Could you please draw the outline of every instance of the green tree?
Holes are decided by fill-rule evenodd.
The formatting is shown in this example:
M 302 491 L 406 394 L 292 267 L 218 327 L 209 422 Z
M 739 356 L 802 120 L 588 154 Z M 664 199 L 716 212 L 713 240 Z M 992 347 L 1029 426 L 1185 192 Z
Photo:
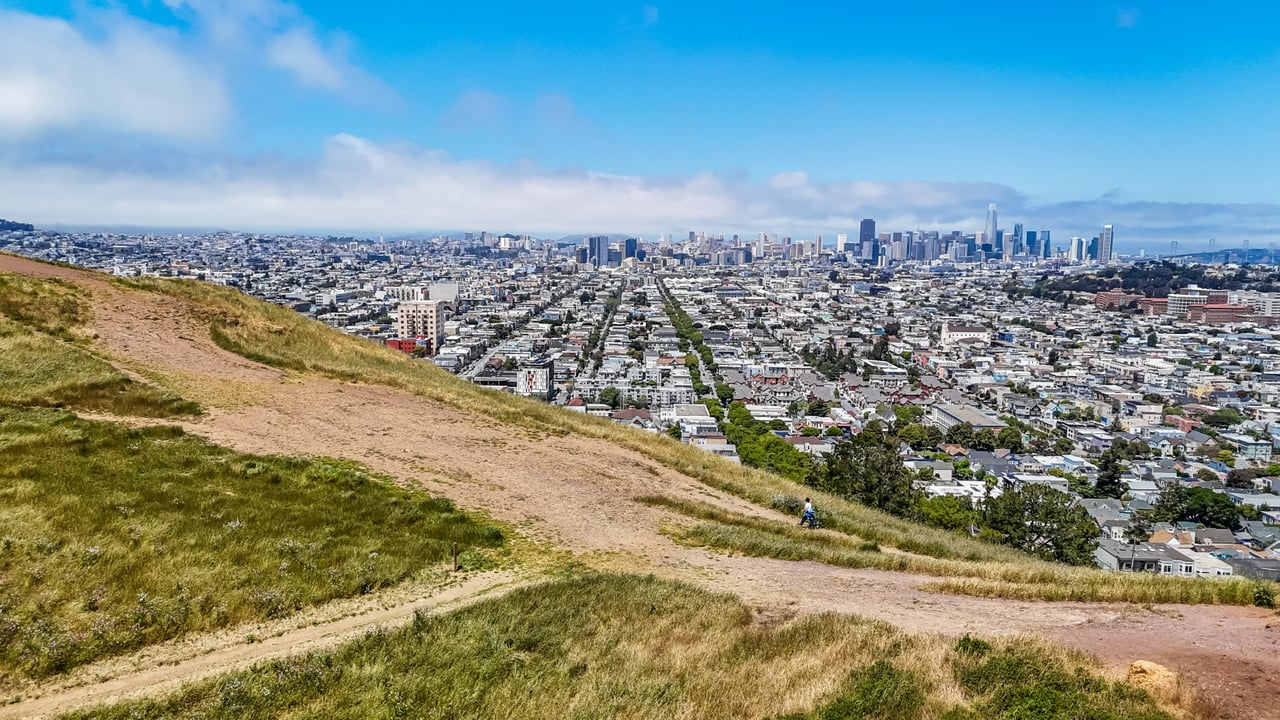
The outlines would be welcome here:
M 708 410 L 709 415 L 717 421 L 722 421 L 724 418 L 724 411 L 719 400 L 715 398 L 705 398 L 700 401 Z
M 1254 480 L 1258 475 L 1258 471 L 1251 469 L 1233 469 L 1226 475 L 1226 486 L 1237 489 L 1252 489 Z
M 974 449 L 986 451 L 991 451 L 997 449 L 997 440 L 995 432 L 989 428 L 985 428 L 974 433 L 972 445 Z
M 1201 523 L 1210 527 L 1231 529 L 1238 525 L 1242 512 L 1226 495 L 1201 487 L 1181 487 L 1179 491 L 1181 510 L 1178 520 Z
M 919 425 L 914 423 L 905 426 L 898 432 L 898 437 L 916 450 L 924 450 L 934 448 L 943 442 L 942 433 L 936 427 Z
M 678 440 L 682 440 L 682 432 L 680 426 L 677 424 L 673 424 L 666 431 L 668 435 L 674 439 Z
M 1085 566 L 1093 564 L 1099 533 L 1097 525 L 1083 508 L 1074 505 L 1068 495 L 1045 485 L 1032 483 L 1018 489 L 1009 490 L 987 501 L 984 514 L 987 527 L 999 535 L 1003 543 L 1045 559 Z
M 874 508 L 899 516 L 907 516 L 916 504 L 921 492 L 916 486 L 916 476 L 903 465 L 894 446 L 896 439 L 892 435 L 887 437 L 864 430 L 848 441 L 838 444 L 833 451 L 824 455 L 824 463 L 815 467 L 806 479 L 807 483 L 819 489 L 852 499 Z
M 734 392 L 731 386 L 723 383 L 719 383 L 715 387 L 716 394 L 722 405 L 728 405 L 734 400 Z
M 1153 330 L 1147 335 L 1146 342 L 1147 346 L 1153 348 L 1158 345 L 1158 337 L 1157 333 Z
M 1230 428 L 1231 426 L 1244 420 L 1244 416 L 1234 407 L 1222 407 L 1222 409 L 1204 416 L 1204 423 L 1220 429 Z
M 1209 482 L 1217 481 L 1220 479 L 1217 473 L 1210 469 L 1206 468 L 1201 468 L 1196 471 L 1195 476 L 1197 479 Z
M 952 444 L 958 444 L 967 448 L 972 446 L 974 441 L 974 428 L 969 422 L 963 422 L 952 426 L 945 432 L 945 442 Z
M 806 405 L 806 414 L 812 416 L 826 416 L 830 410 L 830 403 L 820 400 L 813 400 Z
M 1099 471 L 1095 488 L 1096 496 L 1106 498 L 1120 498 L 1128 489 L 1121 479 L 1123 472 L 1123 466 L 1118 456 L 1110 448 L 1108 450 L 1103 451 L 1098 464 Z
M 600 391 L 597 396 L 597 402 L 608 405 L 615 409 L 620 408 L 621 396 L 621 392 L 617 387 L 609 386 Z
M 1225 495 L 1203 487 L 1185 487 L 1171 482 L 1162 487 L 1150 514 L 1152 520 L 1158 522 L 1189 522 L 1200 523 L 1210 527 L 1230 529 L 1237 527 L 1242 511 Z
M 907 404 L 905 405 L 893 405 L 892 410 L 899 426 L 904 426 L 913 423 L 917 423 L 923 417 L 924 411 L 919 405 Z
M 1017 428 L 1010 426 L 1006 426 L 996 435 L 996 447 L 1007 449 L 1014 453 L 1019 453 L 1023 452 L 1022 434 Z
M 888 356 L 888 341 L 887 336 L 881 334 L 875 342 L 871 350 L 868 354 L 868 358 L 880 361 L 886 360 Z
M 947 496 L 920 499 L 917 503 L 915 515 L 920 522 L 930 526 L 955 531 L 965 531 L 978 523 L 979 517 L 971 501 L 967 498 Z

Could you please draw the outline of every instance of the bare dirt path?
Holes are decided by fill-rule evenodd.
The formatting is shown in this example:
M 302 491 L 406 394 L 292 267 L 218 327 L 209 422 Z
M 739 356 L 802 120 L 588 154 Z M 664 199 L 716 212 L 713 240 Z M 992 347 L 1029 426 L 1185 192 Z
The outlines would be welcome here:
M 851 570 L 816 564 L 730 556 L 674 545 L 658 528 L 679 518 L 667 511 L 633 501 L 636 496 L 656 493 L 697 500 L 752 515 L 781 517 L 606 442 L 577 438 L 545 437 L 387 388 L 296 377 L 223 351 L 210 341 L 207 329 L 175 300 L 118 290 L 95 275 L 0 255 L 0 269 L 73 280 L 91 289 L 98 345 L 128 368 L 158 379 L 209 409 L 204 417 L 182 423 L 187 430 L 239 451 L 338 457 L 358 461 L 406 486 L 422 488 L 515 525 L 526 537 L 586 556 L 597 566 L 659 574 L 734 594 L 773 613 L 844 612 L 881 619 L 908 630 L 951 634 L 1039 634 L 1098 656 L 1119 672 L 1135 659 L 1153 660 L 1188 674 L 1223 708 L 1222 717 L 1280 718 L 1280 658 L 1276 615 L 1253 608 L 1174 606 L 1145 610 L 1123 605 L 1028 602 L 940 595 L 917 589 L 931 578 L 870 570 Z M 141 693 L 145 677 L 130 687 Z
M 472 576 L 427 596 L 379 607 L 366 601 L 363 608 L 343 608 L 352 603 L 335 603 L 339 607 L 320 610 L 349 609 L 352 614 L 310 619 L 312 612 L 285 621 L 238 628 L 218 634 L 192 637 L 148 649 L 131 657 L 111 659 L 79 669 L 58 681 L 29 689 L 20 701 L 0 707 L 0 719 L 48 717 L 89 706 L 145 697 L 154 697 L 179 690 L 185 684 L 259 663 L 334 646 L 378 628 L 392 628 L 408 623 L 418 611 L 445 613 L 489 597 L 495 597 L 524 584 L 513 573 L 495 572 Z M 255 638 L 254 643 L 245 640 L 249 634 Z

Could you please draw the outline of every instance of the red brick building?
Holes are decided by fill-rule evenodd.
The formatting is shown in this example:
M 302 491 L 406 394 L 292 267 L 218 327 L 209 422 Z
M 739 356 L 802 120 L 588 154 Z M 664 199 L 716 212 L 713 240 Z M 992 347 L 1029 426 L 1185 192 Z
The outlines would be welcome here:
M 1191 307 L 1187 310 L 1187 319 L 1192 322 L 1197 322 L 1211 325 L 1238 322 L 1250 314 L 1252 310 L 1249 306 L 1220 303 L 1210 303 Z

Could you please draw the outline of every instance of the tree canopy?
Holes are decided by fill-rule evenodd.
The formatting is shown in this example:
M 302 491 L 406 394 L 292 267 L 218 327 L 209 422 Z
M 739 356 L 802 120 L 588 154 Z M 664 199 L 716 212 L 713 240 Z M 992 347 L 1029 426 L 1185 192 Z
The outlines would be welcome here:
M 985 505 L 985 525 L 991 530 L 999 534 L 1003 543 L 1045 559 L 1076 565 L 1090 565 L 1094 563 L 1093 553 L 1097 546 L 1098 526 L 1084 509 L 1073 504 L 1070 496 L 1046 485 L 1032 483 L 1020 488 L 1008 490 L 998 497 L 991 498 Z
M 864 430 L 848 441 L 838 444 L 833 451 L 824 455 L 825 463 L 815 468 L 805 480 L 808 484 L 822 490 L 851 499 L 895 515 L 907 516 L 922 493 L 916 484 L 916 476 L 903 465 L 897 454 L 895 436 L 884 436 Z

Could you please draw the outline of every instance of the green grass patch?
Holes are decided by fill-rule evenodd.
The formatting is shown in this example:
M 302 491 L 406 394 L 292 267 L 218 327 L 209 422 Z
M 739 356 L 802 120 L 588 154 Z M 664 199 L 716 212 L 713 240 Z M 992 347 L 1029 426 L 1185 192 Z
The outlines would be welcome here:
M 193 631 L 287 615 L 304 606 L 384 588 L 430 568 L 443 568 L 454 541 L 467 551 L 462 556 L 471 567 L 485 563 L 481 549 L 498 547 L 504 538 L 495 527 L 468 517 L 448 501 L 405 490 L 344 463 L 234 453 L 169 427 L 131 429 L 120 424 L 83 420 L 63 411 L 0 409 L 0 685 L 18 678 L 43 676 Z
M 84 325 L 88 321 L 89 313 L 81 290 L 75 286 L 55 280 L 37 280 L 14 274 L 0 273 L 0 405 L 69 408 L 125 415 L 159 417 L 198 414 L 199 406 L 167 391 L 139 383 L 92 353 Z
M 82 341 L 86 339 L 81 331 L 89 318 L 89 311 L 83 300 L 85 291 L 73 284 L 57 279 L 37 279 L 21 275 L 0 272 L 0 316 L 8 317 L 16 323 L 43 334 L 73 341 Z
M 1000 648 L 966 637 L 957 641 L 951 664 L 954 676 L 972 704 L 972 711 L 958 716 L 1002 720 L 1118 720 L 1125 718 L 1136 720 L 1167 720 L 1170 716 L 1156 707 L 1148 695 L 1122 683 L 1107 680 L 1068 659 L 1062 651 L 1030 641 L 1005 643 Z
M 71 718 L 339 718 L 406 717 L 469 720 L 518 717 L 524 720 L 621 717 L 637 719 L 783 717 L 905 719 L 940 717 L 958 707 L 950 643 L 938 637 L 907 635 L 885 623 L 832 615 L 804 617 L 764 624 L 737 599 L 678 583 L 631 575 L 589 575 L 534 585 L 444 616 L 420 616 L 402 630 L 373 633 L 338 649 L 270 663 L 187 688 L 168 698 L 97 708 Z M 1074 678 L 1093 679 L 1098 669 L 1062 652 L 1049 656 Z M 974 699 L 984 709 L 1000 710 L 999 700 L 975 692 Z M 1101 717 L 1155 719 L 1137 702 L 1145 714 L 1119 712 Z
M 168 391 L 137 382 L 79 345 L 66 342 L 0 318 L 0 405 L 62 408 L 143 417 L 169 417 L 199 414 L 200 406 Z

